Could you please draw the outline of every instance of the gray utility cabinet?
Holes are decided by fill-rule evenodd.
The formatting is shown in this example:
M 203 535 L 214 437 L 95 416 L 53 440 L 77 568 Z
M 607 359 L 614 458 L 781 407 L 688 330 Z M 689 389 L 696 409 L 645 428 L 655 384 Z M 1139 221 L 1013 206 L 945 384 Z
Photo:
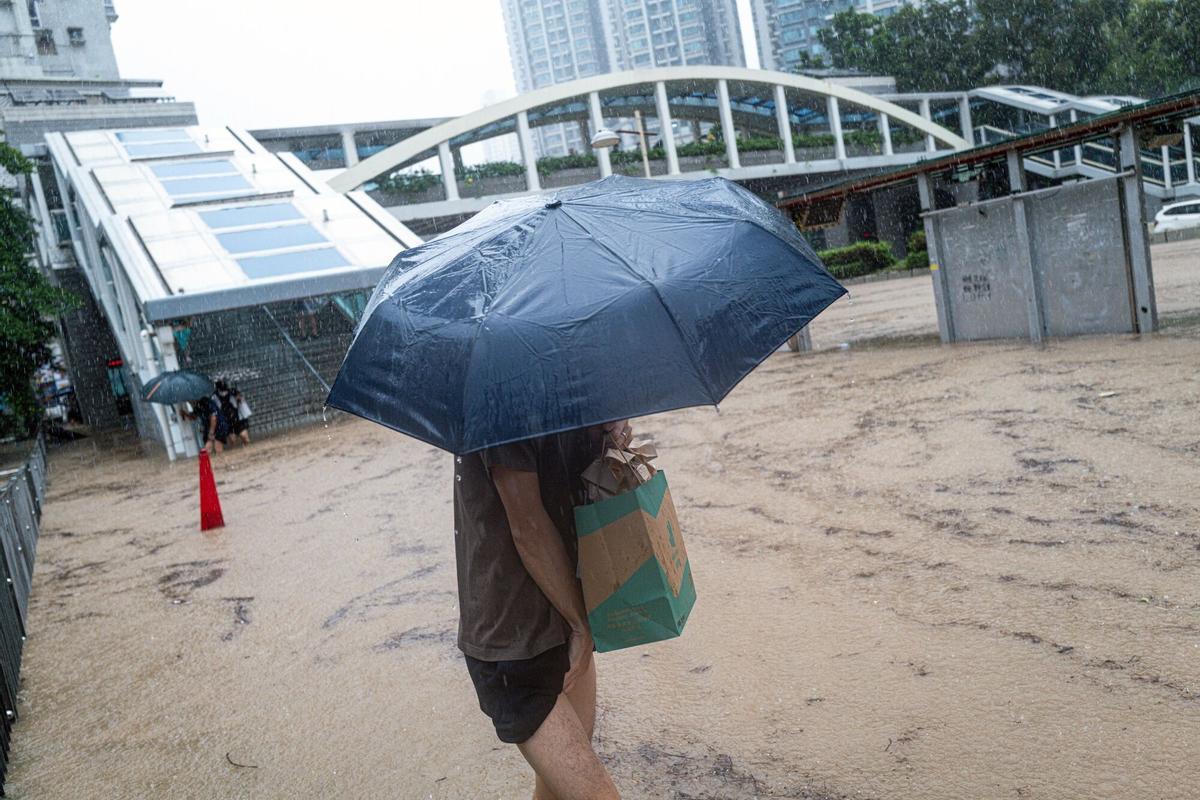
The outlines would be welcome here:
M 1001 338 L 1030 338 L 1039 342 L 1042 337 L 1137 332 L 1149 326 L 1137 314 L 1135 270 L 1145 270 L 1144 283 L 1151 286 L 1149 259 L 1131 257 L 1144 242 L 1130 240 L 1144 234 L 1139 207 L 1127 214 L 1123 177 L 1119 176 L 1012 194 L 1005 197 L 925 213 L 941 338 L 946 342 Z

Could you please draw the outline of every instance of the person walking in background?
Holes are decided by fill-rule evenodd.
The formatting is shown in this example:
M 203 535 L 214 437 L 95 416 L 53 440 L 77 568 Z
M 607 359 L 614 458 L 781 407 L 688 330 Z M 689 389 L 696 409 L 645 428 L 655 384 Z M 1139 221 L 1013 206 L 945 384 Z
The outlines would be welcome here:
M 591 746 L 595 719 L 596 673 L 591 635 L 577 571 L 577 547 L 573 508 L 586 501 L 581 474 L 601 451 L 605 430 L 621 448 L 632 438 L 627 422 L 528 439 L 456 457 L 455 501 L 455 539 L 460 615 L 458 644 L 463 653 L 483 712 L 491 718 L 500 741 L 515 744 L 536 773 L 534 800 L 618 797 L 614 784 Z
M 229 427 L 228 423 L 221 413 L 219 405 L 214 399 L 215 395 L 211 397 L 201 397 L 191 402 L 191 412 L 186 415 L 195 421 L 202 448 L 206 451 L 211 453 L 214 449 L 218 453 L 222 452 L 229 435 Z
M 240 439 L 243 445 L 250 445 L 249 426 L 249 407 L 241 393 L 236 387 L 231 387 L 224 379 L 215 381 L 215 390 L 212 400 L 226 424 L 226 439 L 220 443 L 227 444 L 229 433 Z

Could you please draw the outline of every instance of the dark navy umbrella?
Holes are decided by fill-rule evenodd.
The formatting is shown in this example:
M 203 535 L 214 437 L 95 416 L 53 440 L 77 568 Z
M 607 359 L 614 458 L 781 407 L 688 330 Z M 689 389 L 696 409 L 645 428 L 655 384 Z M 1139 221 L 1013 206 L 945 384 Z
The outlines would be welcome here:
M 655 181 L 614 176 L 553 194 L 498 202 L 446 235 L 399 254 L 373 293 L 327 401 L 329 405 L 365 417 L 454 453 L 463 453 L 516 440 L 684 407 L 719 403 L 740 380 L 845 291 L 824 269 L 813 252 L 786 217 L 740 186 L 720 178 L 697 181 Z
M 193 400 L 210 395 L 214 390 L 214 383 L 206 375 L 184 370 L 164 372 L 153 378 L 144 385 L 141 398 L 146 401 L 169 405 Z

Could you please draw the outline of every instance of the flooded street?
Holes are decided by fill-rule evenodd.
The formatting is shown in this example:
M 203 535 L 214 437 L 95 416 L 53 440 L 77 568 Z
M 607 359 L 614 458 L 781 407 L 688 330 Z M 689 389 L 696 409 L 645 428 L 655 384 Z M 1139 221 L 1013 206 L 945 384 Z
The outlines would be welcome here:
M 688 540 L 699 600 L 682 639 L 600 656 L 599 750 L 627 797 L 728 798 L 1184 798 L 1193 796 L 1192 762 L 1200 743 L 1200 373 L 1196 356 L 1200 330 L 1184 317 L 1160 336 L 1077 339 L 1036 349 L 1023 343 L 875 347 L 770 358 L 721 408 L 670 413 L 641 423 L 658 441 Z M 454 642 L 456 617 L 448 455 L 368 423 L 343 419 L 215 458 L 227 528 L 198 533 L 196 464 L 82 442 L 56 452 L 35 581 L 8 791 L 14 798 L 521 797 L 532 784 L 517 750 L 499 744 L 480 712 Z

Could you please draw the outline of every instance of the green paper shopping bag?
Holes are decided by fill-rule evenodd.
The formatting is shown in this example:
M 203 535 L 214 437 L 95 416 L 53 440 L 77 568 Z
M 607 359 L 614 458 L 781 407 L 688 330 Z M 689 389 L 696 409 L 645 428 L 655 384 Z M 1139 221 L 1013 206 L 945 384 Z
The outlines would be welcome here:
M 579 548 L 579 572 L 592 635 L 598 651 L 609 651 L 680 636 L 696 599 L 691 571 L 665 474 L 655 470 L 643 459 L 635 463 L 625 462 L 635 475 L 651 477 L 625 492 L 574 509 Z M 603 460 L 611 460 L 614 452 L 610 449 Z

